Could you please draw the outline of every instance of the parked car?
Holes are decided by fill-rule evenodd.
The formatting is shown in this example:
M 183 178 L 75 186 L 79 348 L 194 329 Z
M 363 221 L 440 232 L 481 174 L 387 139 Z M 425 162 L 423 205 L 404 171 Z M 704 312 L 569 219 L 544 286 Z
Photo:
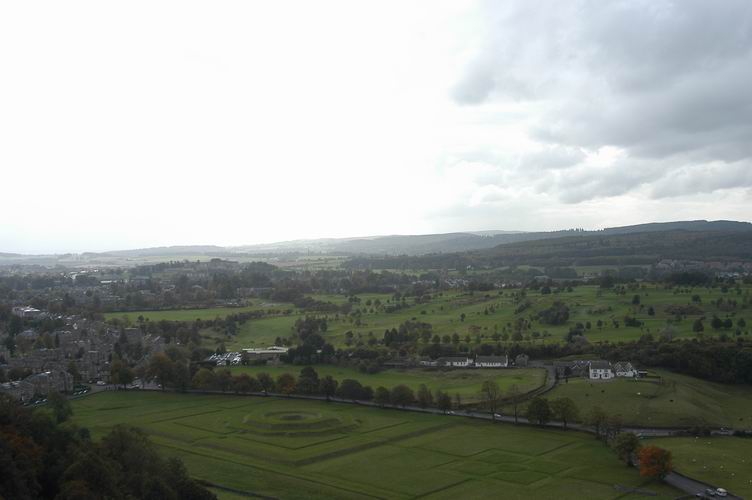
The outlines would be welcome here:
M 101 386 L 103 386 L 107 384 L 104 381 L 100 380 L 96 382 L 96 385 Z
M 725 497 L 728 496 L 728 491 L 723 488 L 717 488 L 715 491 L 717 496 L 721 497 Z

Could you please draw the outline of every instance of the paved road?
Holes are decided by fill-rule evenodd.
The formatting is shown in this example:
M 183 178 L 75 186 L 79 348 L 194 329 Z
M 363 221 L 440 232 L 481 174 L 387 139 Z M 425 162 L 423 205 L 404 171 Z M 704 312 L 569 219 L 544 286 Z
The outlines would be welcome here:
M 716 489 L 716 487 L 693 479 L 675 472 L 666 476 L 664 480 L 667 483 L 691 495 L 696 496 L 700 493 L 704 493 L 708 488 L 712 489 Z M 742 497 L 735 496 L 730 493 L 724 498 L 732 500 L 743 500 Z

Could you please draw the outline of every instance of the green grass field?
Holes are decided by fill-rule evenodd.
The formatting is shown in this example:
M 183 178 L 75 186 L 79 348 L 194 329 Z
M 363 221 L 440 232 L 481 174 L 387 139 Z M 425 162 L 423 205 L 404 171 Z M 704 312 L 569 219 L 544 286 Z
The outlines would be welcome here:
M 363 373 L 354 369 L 329 365 L 316 365 L 315 368 L 320 377 L 330 375 L 339 381 L 348 378 L 358 380 L 364 385 L 369 385 L 373 388 L 383 386 L 390 389 L 399 384 L 409 385 L 415 392 L 422 383 L 433 391 L 440 390 L 452 394 L 459 393 L 463 402 L 472 402 L 480 399 L 479 391 L 483 381 L 489 379 L 495 380 L 503 390 L 507 390 L 511 385 L 516 384 L 523 393 L 536 389 L 545 383 L 546 370 L 534 368 L 510 369 L 459 369 L 446 371 L 421 369 L 390 369 L 374 374 Z M 255 374 L 266 371 L 275 377 L 286 372 L 297 376 L 302 367 L 293 365 L 282 365 L 278 366 L 264 366 L 232 367 L 234 373 L 244 372 Z
M 676 469 L 689 476 L 729 490 L 736 495 L 752 499 L 752 439 L 732 437 L 700 437 L 698 438 L 671 438 L 653 439 L 645 442 L 665 448 L 672 452 L 674 465 Z
M 95 440 L 118 422 L 143 428 L 164 454 L 181 457 L 192 475 L 219 485 L 278 498 L 490 498 L 598 498 L 628 498 L 614 486 L 640 487 L 657 492 L 657 498 L 675 498 L 679 492 L 659 483 L 646 483 L 634 469 L 626 468 L 605 446 L 585 434 L 479 422 L 459 417 L 430 415 L 322 402 L 272 398 L 192 395 L 135 391 L 99 393 L 73 402 L 75 422 L 90 429 Z
M 713 336 L 725 332 L 733 336 L 736 329 L 714 331 L 710 325 L 710 319 L 715 313 L 721 318 L 731 317 L 735 324 L 738 319 L 747 316 L 748 324 L 752 324 L 752 314 L 743 308 L 743 298 L 752 292 L 752 287 L 743 287 L 741 296 L 732 290 L 724 294 L 718 289 L 695 288 L 681 293 L 655 285 L 647 285 L 620 295 L 611 290 L 602 290 L 595 286 L 580 286 L 569 292 L 544 295 L 537 291 L 528 291 L 526 299 L 530 301 L 530 307 L 515 315 L 518 305 L 509 289 L 499 296 L 497 291 L 472 294 L 453 291 L 435 295 L 428 303 L 416 304 L 392 313 L 384 312 L 366 304 L 366 300 L 378 298 L 385 304 L 392 298 L 388 295 L 362 295 L 361 303 L 355 306 L 361 312 L 359 317 L 329 314 L 327 340 L 337 346 L 345 345 L 345 333 L 352 330 L 355 343 L 359 340 L 366 342 L 370 333 L 377 339 L 381 339 L 385 330 L 397 327 L 406 320 L 418 320 L 431 323 L 435 334 L 444 335 L 459 334 L 463 342 L 467 335 L 473 345 L 478 336 L 482 342 L 497 342 L 492 338 L 497 331 L 502 336 L 505 326 L 510 337 L 506 342 L 511 343 L 512 326 L 519 317 L 532 321 L 531 328 L 523 332 L 525 340 L 536 343 L 561 342 L 571 327 L 578 322 L 591 324 L 585 335 L 589 342 L 638 340 L 644 334 L 650 333 L 657 337 L 669 324 L 674 338 L 692 338 L 698 335 L 691 330 L 694 320 L 702 316 L 706 316 L 704 336 Z M 272 342 L 278 337 L 294 336 L 294 322 L 302 314 L 296 310 L 290 315 L 250 321 L 239 327 L 238 333 L 233 339 L 207 330 L 205 334 L 216 342 L 223 341 L 228 349 L 265 345 Z M 538 312 L 549 307 L 556 300 L 564 301 L 570 309 L 570 319 L 566 324 L 554 326 L 543 324 L 536 319 Z M 693 295 L 698 295 L 702 302 L 694 304 L 702 313 L 687 315 L 677 321 L 667 308 L 691 305 Z M 737 300 L 737 309 L 730 312 L 723 311 L 710 302 L 720 298 Z M 644 323 L 642 327 L 624 327 L 625 315 L 631 315 Z M 340 303 L 345 300 L 345 296 L 313 295 L 316 299 Z M 632 305 L 633 295 L 640 295 L 641 306 Z M 749 325 L 741 333 L 748 336 Z M 648 312 L 652 306 L 654 314 Z M 600 319 L 602 326 L 597 326 Z
M 741 428 L 752 428 L 752 387 L 741 385 L 724 385 L 661 370 L 655 372 L 661 379 L 648 378 L 639 380 L 618 379 L 607 382 L 592 382 L 586 379 L 570 378 L 568 383 L 562 382 L 545 396 L 549 398 L 568 397 L 575 401 L 583 414 L 594 406 L 599 406 L 610 414 L 620 414 L 626 424 L 649 426 L 691 426 L 701 424 L 717 427 L 723 426 Z
M 153 321 L 167 320 L 170 321 L 194 321 L 198 319 L 205 320 L 213 320 L 219 317 L 223 318 L 229 315 L 260 310 L 279 309 L 294 309 L 294 305 L 287 303 L 280 303 L 262 300 L 255 300 L 251 305 L 240 307 L 226 307 L 191 309 L 180 309 L 149 311 L 116 312 L 104 314 L 106 320 L 128 318 L 129 321 L 135 324 L 140 316 L 146 320 Z

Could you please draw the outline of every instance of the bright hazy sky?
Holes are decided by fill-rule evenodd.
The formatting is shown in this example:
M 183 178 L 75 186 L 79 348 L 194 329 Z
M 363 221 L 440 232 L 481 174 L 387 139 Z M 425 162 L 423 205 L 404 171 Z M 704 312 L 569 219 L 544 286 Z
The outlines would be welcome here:
M 596 228 L 652 221 L 752 218 L 752 2 L 745 0 L 518 1 L 241 1 L 204 2 L 160 1 L 2 2 L 0 15 L 0 251 L 34 253 L 107 250 L 178 244 L 238 245 L 291 239 L 492 229 L 544 230 L 574 227 Z

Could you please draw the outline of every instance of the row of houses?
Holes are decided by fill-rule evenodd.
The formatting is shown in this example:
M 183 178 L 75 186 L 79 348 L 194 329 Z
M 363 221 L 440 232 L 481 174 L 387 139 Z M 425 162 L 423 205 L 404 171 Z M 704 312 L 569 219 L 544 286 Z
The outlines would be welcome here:
M 644 376 L 648 373 L 642 370 L 637 370 L 630 362 L 624 361 L 612 363 L 604 360 L 573 360 L 571 361 L 558 361 L 554 363 L 557 376 L 561 378 L 578 377 L 586 377 L 592 380 L 610 380 L 616 378 L 635 378 Z
M 507 356 L 481 356 L 479 355 L 474 358 L 465 356 L 440 357 L 435 360 L 425 360 L 420 362 L 421 366 L 438 367 L 465 368 L 505 368 L 509 366 L 509 361 Z
M 138 328 L 129 328 L 122 330 L 109 328 L 104 323 L 73 316 L 59 318 L 64 320 L 64 326 L 47 334 L 54 343 L 46 342 L 40 343 L 43 334 L 33 329 L 28 329 L 16 335 L 17 349 L 13 356 L 7 348 L 0 348 L 0 368 L 6 372 L 16 369 L 21 369 L 32 373 L 24 379 L 0 384 L 0 393 L 6 393 L 19 400 L 27 401 L 34 396 L 45 396 L 51 392 L 71 392 L 75 386 L 72 374 L 77 372 L 80 377 L 76 382 L 109 381 L 111 361 L 117 342 L 133 345 L 140 344 L 144 353 L 140 363 L 146 363 L 149 354 L 164 351 L 166 343 L 160 336 L 146 335 Z M 5 337 L 0 333 L 0 345 Z
M 9 395 L 15 399 L 24 402 L 28 402 L 35 396 L 45 396 L 53 392 L 67 392 L 73 390 L 74 386 L 73 377 L 65 371 L 56 370 L 52 370 L 33 374 L 22 380 L 7 382 L 0 384 L 0 393 L 4 393 Z

